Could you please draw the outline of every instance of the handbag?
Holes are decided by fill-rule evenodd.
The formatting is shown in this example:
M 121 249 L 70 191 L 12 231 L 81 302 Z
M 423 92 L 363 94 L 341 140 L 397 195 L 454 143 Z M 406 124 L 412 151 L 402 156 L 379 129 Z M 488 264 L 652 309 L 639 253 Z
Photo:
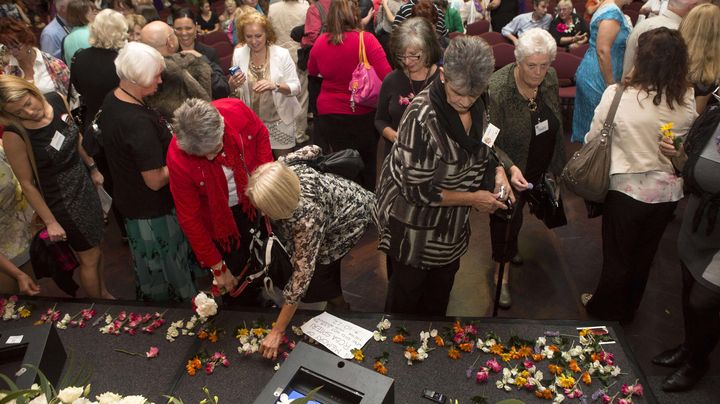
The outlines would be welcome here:
M 78 267 L 79 263 L 74 253 L 67 242 L 51 242 L 48 235 L 47 229 L 43 229 L 38 231 L 31 241 L 29 252 L 34 273 L 38 279 L 46 277 L 52 278 L 61 290 L 74 297 L 79 287 L 73 279 L 74 269 Z
M 319 172 L 327 174 L 334 174 L 355 182 L 360 173 L 364 168 L 364 164 L 358 151 L 353 149 L 344 149 L 339 151 L 323 155 L 318 156 L 312 159 L 304 160 L 297 160 L 287 163 L 289 166 L 303 164 L 308 166 Z
M 353 72 L 349 86 L 351 94 L 350 99 L 350 106 L 353 113 L 357 105 L 376 108 L 382 82 L 379 78 L 373 66 L 369 64 L 364 45 L 363 32 L 359 32 L 359 63 Z
M 84 128 L 83 135 L 83 139 L 82 144 L 83 148 L 90 156 L 94 157 L 99 154 L 102 150 L 101 135 L 101 131 L 98 124 L 99 119 L 102 109 L 100 109 L 95 115 L 91 123 Z
M 561 180 L 569 190 L 588 201 L 597 202 L 603 202 L 608 191 L 610 180 L 610 170 L 612 137 L 615 127 L 614 118 L 624 89 L 623 85 L 619 85 L 599 135 L 595 137 L 575 152 L 562 171 Z
M 266 216 L 261 216 L 258 212 L 255 225 L 250 231 L 252 238 L 250 244 L 250 256 L 238 279 L 248 274 L 239 286 L 229 294 L 233 297 L 237 297 L 252 283 L 257 280 L 261 280 L 266 291 L 270 297 L 276 295 L 275 288 L 284 289 L 291 277 L 294 271 L 291 258 L 280 239 L 273 233 L 270 221 Z
M 542 220 L 548 229 L 563 226 L 567 224 L 567 219 L 565 215 L 563 203 L 560 194 L 559 188 L 555 180 L 549 174 L 544 173 L 539 182 L 533 189 L 528 191 L 528 202 L 531 214 L 535 215 L 538 219 Z

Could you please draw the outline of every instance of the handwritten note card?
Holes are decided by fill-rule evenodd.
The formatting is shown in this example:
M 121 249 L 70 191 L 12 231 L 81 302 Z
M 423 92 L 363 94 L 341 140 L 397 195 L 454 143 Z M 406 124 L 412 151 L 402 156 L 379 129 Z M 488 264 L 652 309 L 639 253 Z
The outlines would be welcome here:
M 372 336 L 372 332 L 325 312 L 311 319 L 301 326 L 302 331 L 307 335 L 323 345 L 331 351 L 342 358 L 350 360 L 353 356 L 351 349 L 361 349 Z

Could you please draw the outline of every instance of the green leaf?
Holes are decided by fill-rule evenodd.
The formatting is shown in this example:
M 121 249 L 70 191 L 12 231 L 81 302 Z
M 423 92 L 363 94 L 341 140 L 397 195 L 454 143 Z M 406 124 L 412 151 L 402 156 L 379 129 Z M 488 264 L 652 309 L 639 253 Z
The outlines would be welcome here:
M 524 402 L 520 400 L 514 399 L 508 399 L 497 402 L 496 404 L 524 404 Z
M 40 392 L 39 390 L 26 389 L 28 390 L 16 390 L 7 395 L 0 400 L 0 404 L 8 403 L 14 400 L 20 401 L 21 398 L 25 398 L 26 395 L 31 395 L 33 396 Z M 27 402 L 24 399 L 23 402 Z
M 22 366 L 37 370 L 37 378 L 39 379 L 41 391 L 45 396 L 49 400 L 56 396 L 55 389 L 41 370 L 37 367 L 31 364 L 23 364 Z
M 184 404 L 182 400 L 174 397 L 172 396 L 164 395 L 162 396 L 168 399 L 168 400 L 166 404 Z
M 10 390 L 14 392 L 14 391 L 18 390 L 18 388 L 16 384 L 8 377 L 5 375 L 0 373 L 0 379 L 2 379 L 6 383 Z

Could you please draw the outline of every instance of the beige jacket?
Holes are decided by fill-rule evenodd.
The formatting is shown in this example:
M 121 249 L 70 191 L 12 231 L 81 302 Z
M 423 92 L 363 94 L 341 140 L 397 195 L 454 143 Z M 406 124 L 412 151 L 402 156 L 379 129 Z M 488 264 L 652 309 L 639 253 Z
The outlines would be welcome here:
M 661 137 L 660 126 L 672 122 L 673 126 L 672 132 L 677 136 L 685 136 L 697 116 L 694 97 L 694 91 L 691 87 L 685 92 L 684 105 L 674 105 L 674 109 L 669 109 L 664 96 L 659 106 L 653 104 L 654 92 L 647 93 L 631 87 L 625 89 L 615 116 L 614 122 L 616 126 L 612 140 L 611 164 L 610 175 L 621 173 L 642 173 L 652 171 L 675 172 L 671 161 L 660 153 L 659 144 Z M 599 104 L 596 109 L 589 132 L 586 137 L 587 142 L 599 135 L 618 86 L 616 83 L 608 87 L 605 91 Z

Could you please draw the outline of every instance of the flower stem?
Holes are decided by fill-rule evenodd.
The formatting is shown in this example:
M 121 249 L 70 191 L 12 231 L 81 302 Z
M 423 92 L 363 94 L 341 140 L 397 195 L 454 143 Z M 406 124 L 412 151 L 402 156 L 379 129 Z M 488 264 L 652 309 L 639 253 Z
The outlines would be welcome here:
M 145 355 L 142 355 L 138 353 L 132 352 L 122 349 L 115 349 L 116 352 L 123 353 L 128 355 L 135 356 L 143 357 Z

